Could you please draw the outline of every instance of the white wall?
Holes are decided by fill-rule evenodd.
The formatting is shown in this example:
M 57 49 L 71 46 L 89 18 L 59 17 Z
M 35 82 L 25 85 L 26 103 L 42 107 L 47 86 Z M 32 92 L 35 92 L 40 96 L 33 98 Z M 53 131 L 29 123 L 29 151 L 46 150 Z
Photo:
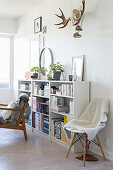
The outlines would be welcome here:
M 80 55 L 82 54 L 86 55 L 85 64 L 85 80 L 91 81 L 91 99 L 97 97 L 106 97 L 110 98 L 111 107 L 108 121 L 107 126 L 102 132 L 101 138 L 103 142 L 103 147 L 108 157 L 113 160 L 113 132 L 112 134 L 113 128 L 113 75 L 112 77 L 113 69 L 113 21 L 112 23 L 113 18 L 113 14 L 112 10 L 113 4 L 113 0 L 109 0 L 109 2 L 105 0 L 86 0 L 86 10 L 84 18 L 83 27 L 84 31 L 82 33 L 82 39 L 74 39 L 73 35 L 75 32 L 75 28 L 69 23 L 67 27 L 64 29 L 59 30 L 54 24 L 61 21 L 53 14 L 59 13 L 59 6 L 63 10 L 66 17 L 70 16 L 73 8 L 78 8 L 80 5 L 80 0 L 49 0 L 45 0 L 43 3 L 33 9 L 19 20 L 18 25 L 17 35 L 15 38 L 16 47 L 15 45 L 15 76 L 18 80 L 18 78 L 23 78 L 24 73 L 29 69 L 30 63 L 30 40 L 33 35 L 33 27 L 34 19 L 40 16 L 44 17 L 43 18 L 43 25 L 48 25 L 48 32 L 46 36 L 46 46 L 52 49 L 54 56 L 54 62 L 59 61 L 65 66 L 65 70 L 68 75 L 71 71 L 71 62 L 72 56 Z M 106 145 L 106 139 L 109 139 Z M 38 34 L 37 37 L 38 40 Z
M 12 18 L 8 18 L 4 17 L 5 18 L 1 17 L 3 18 L 0 17 L 0 34 L 4 33 L 7 34 L 14 34 L 12 35 L 16 34 L 17 28 L 17 20 Z

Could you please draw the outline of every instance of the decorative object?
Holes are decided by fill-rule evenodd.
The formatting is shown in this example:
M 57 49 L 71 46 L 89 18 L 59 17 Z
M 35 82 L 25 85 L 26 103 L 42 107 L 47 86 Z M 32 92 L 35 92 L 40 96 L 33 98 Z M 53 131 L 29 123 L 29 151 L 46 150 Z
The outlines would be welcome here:
M 44 96 L 44 84 L 42 83 L 41 82 L 40 87 L 39 94 L 40 96 Z
M 72 81 L 73 79 L 73 75 L 69 75 L 69 81 Z
M 39 96 L 44 96 L 44 90 L 39 90 Z
M 36 67 L 31 68 L 31 72 L 34 72 L 32 77 L 31 75 L 31 78 L 38 78 L 38 75 L 39 69 L 36 65 Z
M 62 73 L 63 71 L 63 66 L 64 65 L 60 64 L 60 62 L 58 62 L 55 64 L 50 65 L 50 70 L 53 74 L 53 79 L 56 80 L 60 80 L 61 71 Z
M 60 80 L 61 81 L 65 81 L 65 73 L 61 71 Z
M 39 62 L 39 66 L 42 74 L 45 75 L 46 72 L 48 75 L 49 71 L 49 65 L 53 64 L 53 59 L 52 50 L 51 52 L 50 48 L 43 48 L 40 54 Z M 45 67 L 45 72 L 44 70 Z
M 78 81 L 82 81 L 83 79 L 83 62 L 84 56 L 75 56 L 77 57 L 72 57 L 72 75 L 74 76 L 73 79 Z
M 75 38 L 81 38 L 81 33 L 80 35 L 77 31 L 73 36 Z
M 47 26 L 43 26 L 42 32 L 44 33 L 42 34 L 46 34 L 47 32 Z
M 52 94 L 56 94 L 56 90 L 57 90 L 59 89 L 55 86 L 51 86 L 51 92 Z
M 36 18 L 34 21 L 34 34 L 36 34 L 42 31 L 42 17 L 38 17 L 40 18 Z
M 25 77 L 27 80 L 31 78 L 31 72 L 27 71 L 25 74 Z
M 78 31 L 82 31 L 82 29 L 80 25 L 79 25 L 81 21 L 81 20 L 83 17 L 83 16 L 85 9 L 85 0 L 82 0 L 82 5 L 83 5 L 82 9 L 78 10 L 79 9 L 74 9 L 72 12 L 72 16 L 67 19 L 66 18 L 64 15 L 63 11 L 59 8 L 61 12 L 62 15 L 60 16 L 56 14 L 55 15 L 63 20 L 61 23 L 57 24 L 54 25 L 64 25 L 58 28 L 61 29 L 67 26 L 70 20 L 71 21 L 72 21 L 73 26 L 76 26 L 76 29 L 75 30 L 79 32 L 77 32 L 74 34 L 74 38 L 79 38 L 82 36 L 78 33 L 80 32 Z
M 41 71 L 39 69 L 38 76 L 38 80 L 41 80 Z

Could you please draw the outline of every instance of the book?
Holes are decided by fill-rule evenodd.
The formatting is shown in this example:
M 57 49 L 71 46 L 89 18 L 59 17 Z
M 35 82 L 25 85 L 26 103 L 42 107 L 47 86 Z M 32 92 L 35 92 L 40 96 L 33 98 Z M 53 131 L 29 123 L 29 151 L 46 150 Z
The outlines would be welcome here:
M 59 112 L 69 112 L 69 107 L 67 106 L 54 106 L 56 107 L 51 107 L 51 110 Z

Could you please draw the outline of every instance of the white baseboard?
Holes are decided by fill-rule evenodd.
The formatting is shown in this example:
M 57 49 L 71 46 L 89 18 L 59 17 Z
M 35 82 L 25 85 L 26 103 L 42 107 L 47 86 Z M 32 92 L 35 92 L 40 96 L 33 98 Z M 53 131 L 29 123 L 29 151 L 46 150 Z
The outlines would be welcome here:
M 98 148 L 92 147 L 91 147 L 90 151 L 100 156 L 102 156 L 102 154 L 99 147 Z M 104 150 L 105 157 L 110 160 L 113 161 L 113 153 L 111 153 L 107 151 Z

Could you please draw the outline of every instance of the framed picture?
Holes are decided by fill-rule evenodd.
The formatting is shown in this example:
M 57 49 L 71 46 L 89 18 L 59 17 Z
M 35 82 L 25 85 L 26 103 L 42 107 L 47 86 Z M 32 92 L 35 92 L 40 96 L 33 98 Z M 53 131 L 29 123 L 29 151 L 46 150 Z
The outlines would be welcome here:
M 36 18 L 34 21 L 34 34 L 36 34 L 42 31 L 42 17 L 38 17 L 40 18 Z
M 72 57 L 72 75 L 76 75 L 76 80 L 78 81 L 82 81 L 83 79 L 83 70 L 84 60 L 84 56 L 75 56 L 77 57 Z

